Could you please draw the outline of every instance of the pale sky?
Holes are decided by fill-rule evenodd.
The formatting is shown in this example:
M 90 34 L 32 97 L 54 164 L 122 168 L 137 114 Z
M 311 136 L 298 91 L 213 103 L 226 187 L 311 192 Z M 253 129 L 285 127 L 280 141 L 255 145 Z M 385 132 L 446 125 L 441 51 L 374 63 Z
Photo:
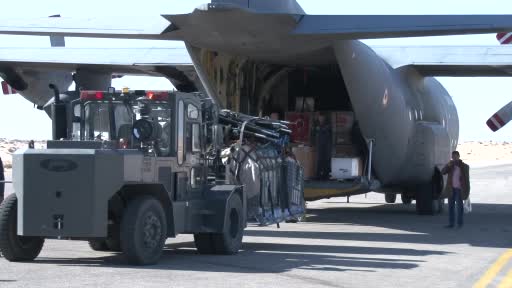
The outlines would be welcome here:
M 86 1 L 54 0 L 41 1 L 31 0 L 17 1 L 2 1 L 0 18 L 5 19 L 44 17 L 55 14 L 79 19 L 94 16 L 126 16 L 132 24 L 143 15 L 146 20 L 150 15 L 160 20 L 160 14 L 175 14 L 191 12 L 195 8 L 207 0 L 187 0 L 103 1 L 93 0 Z M 484 123 L 493 113 L 512 100 L 512 93 L 507 87 L 512 81 L 507 78 L 438 78 L 451 94 L 458 109 L 461 130 L 460 141 L 477 140 L 511 141 L 512 137 L 512 124 L 493 134 Z M 302 7 L 308 14 L 512 14 L 512 0 L 490 0 L 486 1 L 476 0 L 431 0 L 427 1 L 393 0 L 380 1 L 375 0 L 342 1 L 338 0 L 298 0 Z M 0 94 L 0 138 L 35 139 L 46 139 L 51 137 L 51 123 L 46 114 L 33 108 L 32 104 L 18 95 L 5 96 Z M 363 42 L 372 45 L 498 45 L 494 35 L 478 35 L 476 36 L 457 36 L 371 40 Z M 66 47 L 171 47 L 182 46 L 182 42 L 165 41 L 115 40 L 66 38 Z M 147 77 L 125 77 L 112 81 L 115 88 L 129 87 L 133 89 L 172 89 L 171 84 L 166 79 Z M 48 37 L 0 36 L 0 47 L 50 47 Z

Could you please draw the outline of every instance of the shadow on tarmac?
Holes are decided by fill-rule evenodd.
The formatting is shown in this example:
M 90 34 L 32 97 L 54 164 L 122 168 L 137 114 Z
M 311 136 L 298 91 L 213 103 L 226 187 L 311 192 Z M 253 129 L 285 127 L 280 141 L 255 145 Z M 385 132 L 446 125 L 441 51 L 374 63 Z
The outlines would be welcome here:
M 341 231 L 332 231 L 332 227 L 327 231 L 313 232 L 304 227 L 299 231 L 281 231 L 255 230 L 247 231 L 246 235 L 260 237 L 276 237 L 337 240 L 362 241 L 400 243 L 443 245 L 450 244 L 467 244 L 478 247 L 509 248 L 512 244 L 512 205 L 500 204 L 472 204 L 473 212 L 464 215 L 465 226 L 460 229 L 447 229 L 443 227 L 448 224 L 448 205 L 446 205 L 443 214 L 434 216 L 421 216 L 415 215 L 415 204 L 407 206 L 400 204 L 385 204 L 371 207 L 349 207 L 351 206 L 328 208 L 308 209 L 308 217 L 303 225 L 312 224 L 339 226 Z M 355 232 L 342 232 L 343 225 L 369 226 L 396 230 L 399 232 L 387 233 L 378 233 L 361 231 Z
M 445 222 L 439 217 L 423 217 L 411 215 L 410 207 L 401 210 L 399 205 L 384 205 L 366 209 L 358 208 L 347 208 L 309 209 L 307 222 L 300 224 L 300 231 L 292 231 L 295 224 L 287 224 L 288 230 L 251 229 L 247 231 L 242 251 L 237 255 L 226 256 L 198 255 L 193 242 L 174 243 L 166 245 L 163 257 L 157 265 L 137 268 L 152 269 L 241 273 L 282 273 L 296 269 L 314 271 L 352 271 L 375 272 L 380 269 L 414 269 L 424 262 L 423 257 L 434 255 L 448 255 L 439 248 L 426 250 L 407 248 L 387 247 L 383 245 L 359 245 L 353 241 L 446 244 L 464 240 L 456 231 L 447 231 L 441 227 Z M 125 264 L 124 259 L 119 255 L 109 255 L 104 257 L 92 258 L 38 258 L 35 263 L 52 264 L 70 266 L 100 266 L 120 268 L 134 268 Z M 418 233 L 419 234 L 401 233 L 387 233 L 343 232 L 343 226 L 347 224 L 377 226 Z M 284 243 L 278 239 L 259 241 L 253 237 L 299 238 L 295 243 Z M 316 240 L 349 240 L 349 242 L 325 244 Z M 339 225 L 341 231 L 332 231 L 332 225 Z M 308 229 L 309 224 L 318 224 L 314 229 Z M 330 231 L 321 231 L 323 226 L 328 227 Z M 454 234 L 447 238 L 446 234 Z
M 322 245 L 244 242 L 243 249 L 239 254 L 227 256 L 209 255 L 198 255 L 193 242 L 183 242 L 179 243 L 166 245 L 162 259 L 157 265 L 137 267 L 137 269 L 152 269 L 192 271 L 224 272 L 231 273 L 280 273 L 297 269 L 315 271 L 334 271 L 338 272 L 349 271 L 374 272 L 378 269 L 412 269 L 418 267 L 422 260 L 410 259 L 396 259 L 396 256 L 414 256 L 443 255 L 447 253 L 438 251 L 395 248 Z M 100 266 L 116 268 L 135 268 L 125 264 L 124 258 L 119 254 L 93 258 L 52 258 L 40 257 L 34 263 L 70 266 Z M 360 255 L 368 255 L 368 257 L 362 256 L 345 256 L 333 255 L 337 253 Z M 275 231 L 276 236 L 282 231 Z

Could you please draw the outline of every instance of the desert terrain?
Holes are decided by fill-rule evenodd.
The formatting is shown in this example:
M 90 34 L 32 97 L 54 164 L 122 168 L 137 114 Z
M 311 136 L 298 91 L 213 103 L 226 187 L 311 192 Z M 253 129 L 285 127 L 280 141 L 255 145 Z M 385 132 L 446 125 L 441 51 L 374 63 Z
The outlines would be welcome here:
M 478 166 L 500 164 L 508 164 L 512 163 L 512 143 L 506 142 L 480 141 L 473 141 L 471 142 L 465 142 L 458 145 L 458 150 L 461 154 L 461 158 L 470 165 L 474 165 Z M 13 140 L 0 138 L 0 156 L 6 169 L 12 169 L 12 154 L 19 149 L 24 149 L 28 147 L 29 140 Z M 35 148 L 44 148 L 46 145 L 46 141 L 35 141 Z

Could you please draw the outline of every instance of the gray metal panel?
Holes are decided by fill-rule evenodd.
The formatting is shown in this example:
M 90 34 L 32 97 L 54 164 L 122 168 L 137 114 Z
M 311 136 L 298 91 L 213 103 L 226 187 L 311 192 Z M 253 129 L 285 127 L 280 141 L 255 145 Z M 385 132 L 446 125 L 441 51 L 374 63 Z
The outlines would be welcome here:
M 107 208 L 108 200 L 122 185 L 122 169 L 123 159 L 119 154 L 109 150 L 67 149 L 29 149 L 15 155 L 15 182 L 16 192 L 20 201 L 18 205 L 18 231 L 19 235 L 57 237 L 106 237 L 108 220 Z M 62 226 L 58 227 L 58 217 Z
M 142 182 L 143 177 L 142 176 L 142 170 L 143 154 L 141 153 L 134 154 L 136 153 L 132 154 L 125 154 L 124 157 L 124 181 L 127 182 Z

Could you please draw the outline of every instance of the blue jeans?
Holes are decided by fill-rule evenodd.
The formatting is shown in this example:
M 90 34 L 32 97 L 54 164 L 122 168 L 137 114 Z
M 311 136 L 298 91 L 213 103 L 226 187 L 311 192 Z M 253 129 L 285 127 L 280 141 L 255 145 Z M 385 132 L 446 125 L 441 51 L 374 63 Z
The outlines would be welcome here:
M 453 188 L 453 192 L 451 197 L 449 199 L 449 224 L 454 227 L 455 221 L 455 202 L 457 202 L 457 222 L 459 226 L 463 226 L 463 212 L 464 214 L 463 207 L 463 202 L 461 193 L 462 193 L 461 189 L 457 188 Z

